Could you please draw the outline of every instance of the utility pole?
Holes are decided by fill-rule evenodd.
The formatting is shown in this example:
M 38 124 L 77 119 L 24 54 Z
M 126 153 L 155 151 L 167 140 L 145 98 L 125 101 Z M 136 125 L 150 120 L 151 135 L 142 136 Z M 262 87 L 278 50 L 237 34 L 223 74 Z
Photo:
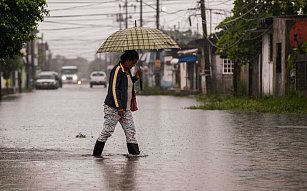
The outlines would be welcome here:
M 160 52 L 158 49 L 156 52 L 155 69 L 155 83 L 157 87 L 161 87 L 161 74 L 162 70 L 160 56 Z M 160 28 L 159 24 L 160 14 L 160 5 L 159 0 L 157 0 L 156 3 L 156 28 L 158 29 Z
M 205 0 L 200 0 L 201 6 L 201 14 L 203 31 L 204 45 L 204 52 L 203 50 L 204 56 L 204 70 L 201 71 L 204 76 L 201 77 L 205 79 L 201 81 L 202 83 L 205 80 L 205 84 L 202 84 L 202 88 L 205 85 L 205 89 L 203 93 L 208 94 L 208 92 L 211 80 L 210 81 L 211 76 L 210 67 L 210 55 L 209 42 L 207 34 L 207 24 L 206 13 Z
M 159 29 L 160 28 L 159 24 L 160 25 L 159 21 L 160 19 L 160 7 L 159 3 L 160 5 L 159 0 L 157 0 L 156 5 L 156 28 Z
M 116 21 L 119 22 L 119 29 L 122 30 L 122 22 L 124 21 L 123 16 L 123 14 L 121 12 L 121 6 L 119 3 L 120 13 L 117 13 L 116 17 Z
M 141 4 L 143 4 L 142 1 L 143 0 L 140 0 L 140 27 L 144 26 L 143 25 L 143 5 Z
M 30 42 L 27 42 L 26 47 L 26 89 L 29 89 L 30 87 Z
M 212 9 L 209 9 L 210 13 L 210 34 L 212 34 Z
M 130 5 L 128 5 L 128 1 L 126 0 L 125 1 L 124 5 L 119 4 L 120 11 L 121 12 L 117 14 L 116 19 L 117 22 L 120 22 L 120 31 L 121 29 L 121 23 L 122 21 L 125 22 L 125 27 L 127 30 L 128 26 L 128 21 L 129 17 L 128 14 L 129 16 L 128 11 L 128 7 L 134 7 L 134 11 L 136 11 L 136 6 L 132 4 Z M 121 8 L 123 7 L 124 12 L 122 15 L 121 11 Z M 123 18 L 123 15 L 125 15 L 125 18 Z
M 36 55 L 35 50 L 35 41 L 36 43 L 35 39 L 33 39 L 30 41 L 31 45 L 31 74 L 30 81 L 31 89 L 33 89 L 34 85 L 34 80 L 36 76 L 36 68 L 35 61 L 36 57 L 35 53 Z
M 2 73 L 1 64 L 3 64 L 3 61 L 2 63 L 0 59 L 0 103 L 2 100 Z
M 125 26 L 127 30 L 128 27 L 128 5 L 127 0 L 125 0 L 125 16 L 126 14 L 125 21 Z

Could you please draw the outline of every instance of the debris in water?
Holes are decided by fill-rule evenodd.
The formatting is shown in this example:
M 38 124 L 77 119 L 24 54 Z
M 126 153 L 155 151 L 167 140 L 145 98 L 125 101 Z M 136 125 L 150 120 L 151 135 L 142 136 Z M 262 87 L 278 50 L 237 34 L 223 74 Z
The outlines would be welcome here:
M 86 135 L 80 132 L 78 133 L 80 134 L 76 135 L 76 138 L 86 138 Z

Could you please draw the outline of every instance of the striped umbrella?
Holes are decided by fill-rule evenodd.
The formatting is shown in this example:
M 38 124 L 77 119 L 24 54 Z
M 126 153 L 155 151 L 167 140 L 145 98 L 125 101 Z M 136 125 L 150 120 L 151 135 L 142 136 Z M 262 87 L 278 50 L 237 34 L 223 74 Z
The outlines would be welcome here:
M 179 49 L 180 48 L 176 42 L 170 37 L 158 29 L 153 28 L 139 27 L 134 27 L 120 30 L 110 35 L 97 51 L 97 53 L 110 52 L 123 52 L 126 50 L 149 50 L 170 49 L 175 48 Z

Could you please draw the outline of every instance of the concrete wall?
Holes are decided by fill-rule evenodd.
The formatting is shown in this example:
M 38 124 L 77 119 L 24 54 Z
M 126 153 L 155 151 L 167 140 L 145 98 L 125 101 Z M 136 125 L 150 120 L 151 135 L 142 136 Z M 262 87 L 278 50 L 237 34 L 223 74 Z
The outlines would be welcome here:
M 187 64 L 186 62 L 182 62 L 178 64 L 180 64 L 180 89 L 183 90 L 184 90 L 188 89 L 187 85 L 188 86 L 187 69 Z
M 286 33 L 285 28 L 285 20 L 281 18 L 274 18 L 273 25 L 273 64 L 273 69 L 274 73 L 273 77 L 274 85 L 274 95 L 277 96 L 281 96 L 285 95 L 286 69 L 286 64 L 285 66 L 286 60 L 286 56 L 285 45 L 286 47 L 285 37 Z M 280 57 L 281 61 L 281 72 L 279 72 L 275 69 L 277 69 L 278 54 L 277 49 L 278 51 L 278 44 L 281 44 L 281 53 Z
M 174 58 L 171 56 L 165 56 L 164 59 L 163 75 L 161 81 L 161 87 L 168 88 L 172 87 L 173 81 L 172 83 L 173 79 L 173 65 L 169 62 Z
M 273 95 L 273 60 L 270 60 L 270 34 L 268 33 L 264 35 L 262 41 L 262 77 L 262 95 L 266 96 L 270 96 Z

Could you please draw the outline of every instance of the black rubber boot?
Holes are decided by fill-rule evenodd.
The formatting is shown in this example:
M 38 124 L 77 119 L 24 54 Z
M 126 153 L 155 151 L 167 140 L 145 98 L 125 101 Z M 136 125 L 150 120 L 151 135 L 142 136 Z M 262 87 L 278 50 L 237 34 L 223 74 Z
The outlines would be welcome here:
M 127 146 L 129 154 L 135 155 L 139 155 L 140 153 L 139 149 L 138 144 L 131 143 L 127 143 Z
M 93 151 L 93 156 L 97 157 L 101 157 L 102 152 L 105 144 L 105 142 L 101 142 L 97 140 Z

